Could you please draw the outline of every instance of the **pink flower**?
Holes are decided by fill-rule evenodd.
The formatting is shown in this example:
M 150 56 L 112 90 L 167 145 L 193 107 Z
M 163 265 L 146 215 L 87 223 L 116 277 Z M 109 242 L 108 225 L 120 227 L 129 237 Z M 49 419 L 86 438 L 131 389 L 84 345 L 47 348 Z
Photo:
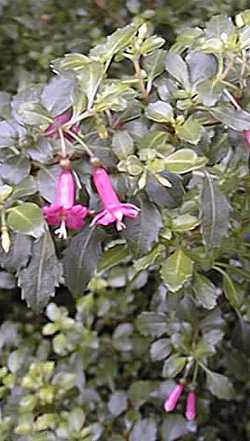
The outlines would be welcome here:
M 244 136 L 247 143 L 248 150 L 250 150 L 250 130 L 246 130 L 245 132 L 244 130 Z
M 94 168 L 93 176 L 95 185 L 99 195 L 102 201 L 104 208 L 101 212 L 96 215 L 92 222 L 92 225 L 98 224 L 106 226 L 116 221 L 116 226 L 118 231 L 126 227 L 122 220 L 124 215 L 130 218 L 135 218 L 139 212 L 139 208 L 132 204 L 128 203 L 121 203 L 118 197 L 113 188 L 111 180 L 105 169 L 101 167 Z
M 72 109 L 70 109 L 66 111 L 59 115 L 54 118 L 54 122 L 49 125 L 45 131 L 45 134 L 49 137 L 55 139 L 59 138 L 59 134 L 58 130 L 65 124 L 71 120 L 73 114 Z M 75 140 L 71 135 L 66 132 L 62 132 L 64 133 L 64 137 L 69 141 L 73 143 Z M 78 125 L 74 124 L 70 129 L 73 133 L 78 133 L 80 129 Z
M 66 227 L 73 230 L 77 230 L 81 228 L 84 224 L 84 220 L 87 215 L 89 211 L 87 208 L 81 205 L 74 205 L 75 201 L 75 193 L 76 187 L 74 178 L 71 170 L 63 170 L 59 176 L 57 181 L 56 190 L 56 198 L 55 203 L 49 206 L 43 208 L 43 212 L 47 220 L 50 225 L 60 225 L 60 228 L 54 232 L 59 235 L 60 238 L 67 238 L 67 232 Z
M 191 390 L 188 394 L 187 400 L 186 415 L 187 420 L 192 421 L 196 418 L 196 413 L 197 397 L 195 392 Z
M 175 409 L 182 394 L 184 389 L 184 385 L 182 384 L 177 384 L 167 399 L 164 404 L 165 411 L 168 412 L 175 410 Z

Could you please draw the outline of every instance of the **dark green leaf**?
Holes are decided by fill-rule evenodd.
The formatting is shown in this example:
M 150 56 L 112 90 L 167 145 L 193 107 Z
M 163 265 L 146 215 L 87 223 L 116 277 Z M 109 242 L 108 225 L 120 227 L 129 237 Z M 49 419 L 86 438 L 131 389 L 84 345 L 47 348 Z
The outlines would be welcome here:
M 242 304 L 243 299 L 239 292 L 237 292 L 237 290 L 233 281 L 229 275 L 229 274 L 223 271 L 223 290 L 225 295 L 229 302 L 235 309 L 239 309 Z
M 151 419 L 144 419 L 140 421 L 139 421 L 135 424 L 129 437 L 129 441 L 156 441 L 157 431 L 157 427 L 155 421 Z
M 239 131 L 249 130 L 250 128 L 250 113 L 243 110 L 237 110 L 228 105 L 221 105 L 211 110 L 210 111 L 210 112 L 214 118 L 226 125 L 234 130 Z
M 181 139 L 192 144 L 197 145 L 200 140 L 203 132 L 203 128 L 201 124 L 195 119 L 191 116 L 181 125 L 177 125 L 175 128 L 177 136 Z
M 189 83 L 189 74 L 188 69 L 186 64 L 180 55 L 177 54 L 172 52 L 169 52 L 166 57 L 166 60 L 165 65 L 166 69 L 176 80 L 186 88 L 189 88 L 190 84 Z
M 216 75 L 218 66 L 216 65 L 218 64 L 216 58 L 212 55 L 206 54 L 202 52 L 196 52 L 192 52 L 185 58 L 189 68 L 190 76 L 191 83 L 196 85 L 202 82 L 207 80 Z
M 229 217 L 231 210 L 231 208 L 228 201 L 224 195 L 220 190 L 216 182 L 212 178 L 210 174 L 206 173 L 203 183 L 203 187 L 201 199 L 202 201 L 202 224 L 202 231 L 204 240 L 208 248 L 218 247 L 222 239 L 228 234 L 229 224 Z
M 118 158 L 119 160 L 126 159 L 127 159 L 128 156 L 133 154 L 134 152 L 134 143 L 133 139 L 126 130 L 117 130 L 114 134 L 112 141 L 112 148 L 115 154 Z
M 29 260 L 31 254 L 32 240 L 27 236 L 17 233 L 11 237 L 11 246 L 9 252 L 6 254 L 0 246 L 0 265 L 8 271 L 11 272 L 19 272 L 21 268 L 26 266 Z
M 55 288 L 59 286 L 60 273 L 59 264 L 55 252 L 54 244 L 49 233 L 47 232 L 39 239 L 33 243 L 32 252 L 32 256 L 27 267 L 22 269 L 19 273 L 18 283 L 22 291 L 22 298 L 26 300 L 27 304 L 36 312 L 41 311 L 48 301 L 51 296 L 54 296 L 55 292 Z
M 98 272 L 104 272 L 119 264 L 124 262 L 129 257 L 129 253 L 128 249 L 126 245 L 116 245 L 106 250 L 101 257 L 98 263 Z
M 156 101 L 156 102 L 149 104 L 145 111 L 147 118 L 159 123 L 167 123 L 171 121 L 172 121 L 174 115 L 172 106 L 170 104 L 163 101 Z
M 162 360 L 169 356 L 169 355 L 171 352 L 171 348 L 172 348 L 170 340 L 166 338 L 163 338 L 156 341 L 151 345 L 150 352 L 151 358 L 153 361 L 157 361 Z
M 46 163 L 48 161 L 53 158 L 53 148 L 52 144 L 50 140 L 45 138 L 46 137 L 41 137 L 37 140 L 36 144 L 30 147 L 26 150 L 28 155 L 35 161 L 38 161 L 42 163 Z
M 9 290 L 11 290 L 15 288 L 16 286 L 16 281 L 15 277 L 11 274 L 5 271 L 0 271 L 0 289 Z
M 233 386 L 227 377 L 221 374 L 209 371 L 210 372 L 206 372 L 207 378 L 207 386 L 211 393 L 217 397 L 217 398 L 226 400 L 230 400 L 233 398 L 234 394 Z
M 108 405 L 109 411 L 116 417 L 123 413 L 127 408 L 128 404 L 127 403 L 127 395 L 123 392 L 116 391 L 116 392 L 111 395 Z
M 73 102 L 73 96 L 75 84 L 75 81 L 72 79 L 60 77 L 55 77 L 45 86 L 41 95 L 41 102 L 43 106 L 47 109 L 50 115 L 54 117 L 61 114 L 72 106 Z
M 29 174 L 30 170 L 30 162 L 25 156 L 19 155 L 16 156 L 9 159 L 1 165 L 0 170 L 0 175 L 3 180 L 7 183 L 11 185 L 15 185 L 19 184 L 22 180 L 24 178 Z
M 139 201 L 138 205 L 141 210 L 137 218 L 125 221 L 127 227 L 124 231 L 124 235 L 133 254 L 137 257 L 143 256 L 145 254 L 150 251 L 153 245 L 158 239 L 159 232 L 162 226 L 162 222 L 160 214 L 158 210 L 154 204 L 148 201 L 144 197 L 140 196 L 136 199 Z
M 11 195 L 8 202 L 16 201 L 24 198 L 28 196 L 32 195 L 37 192 L 37 184 L 33 176 L 29 175 L 30 176 L 25 177 L 14 190 Z
M 180 415 L 167 415 L 164 420 L 161 431 L 162 437 L 162 441 L 174 441 L 181 438 L 182 437 L 186 434 L 188 433 L 188 424 L 186 420 Z
M 144 58 L 143 62 L 143 66 L 145 70 L 147 73 L 147 92 L 149 93 L 152 87 L 153 80 L 158 76 L 164 71 L 165 65 L 166 51 L 162 49 L 158 49 L 151 54 L 145 57 Z
M 55 165 L 56 166 L 48 167 L 44 167 L 40 169 L 38 173 L 37 178 L 38 189 L 41 194 L 41 196 L 49 202 L 54 202 L 55 198 L 56 190 L 56 181 L 59 175 L 61 170 L 59 166 Z
M 92 107 L 97 91 L 103 77 L 104 73 L 104 69 L 103 65 L 99 62 L 97 62 L 93 61 L 86 64 L 85 64 L 84 68 L 82 68 L 79 74 L 79 77 L 82 88 L 88 99 L 88 110 Z
M 78 295 L 82 293 L 96 270 L 98 261 L 102 251 L 101 242 L 101 231 L 93 227 L 85 226 L 83 230 L 73 238 L 65 252 L 63 263 L 64 264 L 65 278 L 66 284 L 71 292 L 75 295 Z
M 184 193 L 184 188 L 182 183 L 182 179 L 177 175 L 170 172 L 163 171 L 165 172 L 160 173 L 160 176 L 167 179 L 172 185 L 172 187 L 166 187 L 160 184 L 158 180 L 151 174 L 148 174 L 147 177 L 146 191 L 151 202 L 153 202 L 159 206 L 159 207 L 163 207 L 171 209 L 175 208 L 181 205 L 183 200 Z
M 159 337 L 164 334 L 167 330 L 167 324 L 165 315 L 160 313 L 148 312 L 142 312 L 138 317 L 136 321 L 136 325 L 140 333 L 146 336 Z

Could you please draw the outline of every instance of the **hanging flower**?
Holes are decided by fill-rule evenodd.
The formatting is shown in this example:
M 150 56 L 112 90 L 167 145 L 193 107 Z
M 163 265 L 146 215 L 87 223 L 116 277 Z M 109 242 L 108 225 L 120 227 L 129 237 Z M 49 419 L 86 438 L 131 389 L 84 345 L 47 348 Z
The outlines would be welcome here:
M 168 412 L 175 410 L 176 407 L 179 401 L 184 389 L 184 385 L 182 384 L 177 384 L 167 399 L 164 404 L 165 411 Z
M 72 109 L 69 109 L 54 118 L 54 122 L 49 125 L 45 131 L 45 134 L 49 137 L 55 139 L 59 138 L 59 130 L 62 126 L 70 121 L 72 117 L 73 112 Z M 65 138 L 72 143 L 76 141 L 75 140 L 71 135 L 66 132 L 68 131 L 64 131 L 63 133 Z M 70 129 L 70 131 L 76 134 L 78 133 L 80 129 L 78 124 L 74 124 Z
M 118 231 L 119 231 L 126 227 L 122 220 L 124 216 L 131 218 L 135 218 L 139 213 L 139 208 L 132 204 L 128 203 L 121 203 L 118 197 L 113 188 L 111 180 L 108 174 L 105 169 L 101 167 L 94 168 L 93 176 L 95 185 L 99 195 L 102 201 L 104 209 L 99 213 L 95 217 L 92 222 L 92 225 L 99 224 L 105 226 L 116 222 L 116 226 Z
M 56 196 L 55 203 L 49 206 L 43 208 L 43 212 L 47 220 L 50 225 L 60 225 L 59 229 L 54 232 L 59 235 L 60 238 L 67 238 L 67 232 L 66 227 L 72 230 L 78 230 L 84 225 L 84 221 L 86 217 L 89 212 L 88 208 L 81 205 L 75 205 L 75 196 L 76 186 L 74 177 L 71 170 L 63 170 L 59 176 L 57 180 L 56 191 Z
M 187 401 L 186 414 L 185 414 L 188 421 L 193 421 L 196 417 L 197 398 L 196 394 L 192 389 L 188 394 Z

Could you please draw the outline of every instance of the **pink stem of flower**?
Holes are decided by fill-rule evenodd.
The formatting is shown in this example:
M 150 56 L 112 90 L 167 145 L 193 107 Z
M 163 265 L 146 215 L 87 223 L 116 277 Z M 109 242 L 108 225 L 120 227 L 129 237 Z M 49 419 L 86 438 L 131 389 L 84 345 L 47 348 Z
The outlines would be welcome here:
M 71 208 L 74 204 L 75 200 L 75 195 L 76 187 L 74 178 L 72 173 L 71 170 L 63 170 L 59 176 L 58 181 L 57 179 L 56 194 L 56 203 L 66 209 L 67 209 Z
M 187 400 L 186 415 L 187 420 L 192 421 L 196 418 L 196 417 L 197 397 L 195 392 L 194 391 L 190 391 L 188 394 Z
M 176 407 L 184 389 L 184 385 L 182 384 L 178 384 L 173 390 L 170 394 L 168 398 L 165 402 L 164 407 L 166 412 L 168 412 L 173 411 Z
M 111 205 L 116 205 L 120 204 L 118 197 L 113 188 L 111 180 L 108 174 L 104 168 L 98 167 L 94 169 L 94 171 L 93 176 L 95 185 L 99 195 L 103 203 L 104 207 L 107 207 Z

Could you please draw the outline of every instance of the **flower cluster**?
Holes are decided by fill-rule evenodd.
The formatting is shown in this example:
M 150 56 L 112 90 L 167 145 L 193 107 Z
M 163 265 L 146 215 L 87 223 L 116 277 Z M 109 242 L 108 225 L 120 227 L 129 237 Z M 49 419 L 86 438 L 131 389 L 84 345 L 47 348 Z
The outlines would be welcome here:
M 174 411 L 179 401 L 184 390 L 184 384 L 180 383 L 181 384 L 177 384 L 167 399 L 164 404 L 165 411 L 168 412 Z M 188 393 L 185 415 L 188 421 L 192 421 L 195 420 L 196 416 L 197 398 L 195 391 L 191 389 Z
M 43 211 L 46 219 L 50 225 L 61 225 L 55 232 L 62 238 L 67 238 L 67 233 L 66 227 L 72 230 L 77 230 L 83 227 L 85 222 L 85 218 L 90 214 L 90 210 L 86 207 L 75 203 L 76 191 L 76 182 L 71 168 L 62 169 L 57 181 L 55 202 L 49 206 L 44 207 Z M 104 226 L 110 225 L 115 222 L 118 231 L 126 227 L 122 221 L 124 216 L 131 218 L 135 218 L 139 212 L 139 208 L 132 204 L 120 202 L 119 198 L 113 188 L 111 180 L 108 174 L 104 168 L 99 166 L 94 168 L 93 173 L 93 179 L 98 193 L 103 205 L 103 210 L 95 216 L 91 224 L 92 225 L 98 224 Z

